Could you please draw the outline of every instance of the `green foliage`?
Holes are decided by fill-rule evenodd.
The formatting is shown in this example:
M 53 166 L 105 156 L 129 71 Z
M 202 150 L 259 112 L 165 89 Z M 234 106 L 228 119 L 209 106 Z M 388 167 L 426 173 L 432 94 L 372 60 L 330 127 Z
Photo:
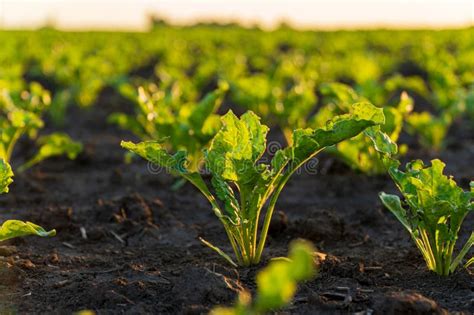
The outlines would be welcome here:
M 9 190 L 8 187 L 13 181 L 12 179 L 13 175 L 13 173 L 9 164 L 7 163 L 2 159 L 0 159 L 0 194 L 4 193 L 8 193 Z
M 284 307 L 290 303 L 296 291 L 298 283 L 313 278 L 316 274 L 315 266 L 313 257 L 314 249 L 309 243 L 300 240 L 293 242 L 290 246 L 290 252 L 288 258 L 274 260 L 266 267 L 257 274 L 257 291 L 255 300 L 253 302 L 248 292 L 242 292 L 235 306 L 231 308 L 221 307 L 217 307 L 212 310 L 210 314 L 215 315 L 251 315 L 264 314 Z
M 459 188 L 453 179 L 443 175 L 444 163 L 439 160 L 431 160 L 431 167 L 425 167 L 420 159 L 407 164 L 405 173 L 392 166 L 389 172 L 403 196 L 408 209 L 404 208 L 398 196 L 381 193 L 380 197 L 385 206 L 391 211 L 409 232 L 423 256 L 429 269 L 441 275 L 448 275 L 454 272 L 474 243 L 474 231 L 456 258 L 452 255 L 462 223 L 469 212 L 474 211 L 474 203 L 471 201 L 474 195 L 474 190 L 466 192 Z
M 57 132 L 49 135 L 38 138 L 37 143 L 40 147 L 37 153 L 29 160 L 24 164 L 18 168 L 18 171 L 21 172 L 37 164 L 46 159 L 51 157 L 64 155 L 73 161 L 83 149 L 82 143 L 74 141 L 66 134 Z
M 220 127 L 219 117 L 216 113 L 222 102 L 228 87 L 226 83 L 222 82 L 219 88 L 213 92 L 209 93 L 199 102 L 193 102 L 183 103 L 175 84 L 170 89 L 165 91 L 159 90 L 146 92 L 144 88 L 140 86 L 136 102 L 136 114 L 132 116 L 121 113 L 116 113 L 109 117 L 109 121 L 133 132 L 143 140 L 158 139 L 163 139 L 162 145 L 168 150 L 173 151 L 185 150 L 188 155 L 189 169 L 193 171 L 199 170 L 203 159 L 202 151 L 208 144 Z M 129 88 L 122 92 L 128 95 L 132 93 Z
M 43 228 L 35 224 L 30 222 L 26 222 L 15 220 L 7 220 L 1 225 L 0 230 L 0 241 L 4 241 L 13 238 L 31 235 L 34 235 L 42 237 L 51 237 L 56 235 L 56 230 L 47 231 Z
M 212 177 L 211 183 L 214 193 L 211 192 L 199 173 L 188 169 L 187 154 L 183 151 L 179 151 L 172 155 L 168 153 L 162 143 L 155 141 L 138 143 L 122 142 L 122 146 L 148 160 L 165 168 L 173 174 L 182 176 L 193 184 L 201 191 L 211 204 L 214 212 L 223 224 L 238 263 L 245 266 L 259 263 L 263 251 L 273 211 L 280 193 L 291 176 L 298 168 L 325 148 L 357 135 L 366 128 L 384 123 L 383 110 L 375 107 L 369 103 L 358 103 L 353 105 L 352 113 L 336 117 L 324 127 L 319 129 L 298 129 L 294 131 L 291 146 L 276 152 L 270 163 L 263 163 L 261 159 L 266 149 L 266 136 L 269 128 L 260 123 L 259 117 L 250 111 L 238 118 L 231 112 L 222 117 L 222 127 L 213 139 L 205 153 L 205 165 Z M 262 229 L 259 229 L 260 216 L 266 211 Z M 235 265 L 227 255 L 223 257 Z
M 425 148 L 439 151 L 445 146 L 445 138 L 453 119 L 448 115 L 443 113 L 441 117 L 437 117 L 427 111 L 419 113 L 412 113 L 407 119 L 407 131 L 411 134 L 415 134 L 418 136 L 420 144 Z
M 335 155 L 352 168 L 370 175 L 383 174 L 386 170 L 382 161 L 378 153 L 374 148 L 371 140 L 363 133 L 355 137 L 341 142 L 327 151 Z M 321 124 L 326 120 L 341 112 L 347 112 L 351 102 L 362 101 L 365 99 L 358 95 L 353 89 L 346 85 L 339 83 L 329 83 L 321 86 L 321 92 L 327 105 L 320 110 L 312 119 L 312 126 Z M 406 93 L 402 93 L 399 102 L 397 106 L 387 106 L 382 109 L 385 117 L 385 123 L 378 128 L 390 137 L 391 141 L 396 142 L 401 132 L 405 118 L 411 111 L 413 107 L 413 101 Z M 401 146 L 400 154 L 406 153 L 406 146 Z
M 380 133 L 368 133 L 374 142 L 374 146 L 381 155 L 389 174 L 404 197 L 403 203 L 398 196 L 384 193 L 380 193 L 380 198 L 385 206 L 389 209 L 408 231 L 423 256 L 428 268 L 440 275 L 446 276 L 453 273 L 474 244 L 474 231 L 456 257 L 454 257 L 455 246 L 461 226 L 468 213 L 474 211 L 474 204 L 472 200 L 474 196 L 474 181 L 470 185 L 472 189 L 468 192 L 462 190 L 452 178 L 442 174 L 446 164 L 437 159 L 432 160 L 430 167 L 425 166 L 421 160 L 416 160 L 407 164 L 405 173 L 399 169 L 400 162 L 392 158 L 395 151 L 394 146 L 390 139 Z M 465 266 L 473 263 L 471 258 Z
M 6 110 L 4 106 L 2 108 L 0 103 L 0 111 L 2 111 L 2 116 L 0 116 L 0 158 L 7 162 L 10 161 L 15 146 L 20 137 L 27 134 L 31 136 L 36 136 L 37 130 L 43 127 L 43 121 L 34 113 L 25 111 L 21 109 L 14 108 Z
M 11 93 L 5 89 L 1 90 L 0 99 L 0 159 L 9 163 L 12 157 L 13 151 L 19 139 L 24 136 L 28 136 L 33 139 L 37 139 L 37 133 L 45 126 L 41 116 L 48 110 L 51 100 L 48 92 L 43 89 L 39 84 L 31 83 L 29 91 L 23 91 L 20 93 Z M 20 171 L 32 166 L 51 156 L 66 155 L 71 159 L 75 158 L 82 149 L 82 144 L 75 142 L 66 135 L 61 133 L 56 133 L 46 136 L 40 137 L 37 143 L 41 146 L 39 151 L 35 156 L 19 169 Z
M 465 100 L 466 104 L 466 110 L 472 120 L 474 120 L 474 85 L 473 83 L 467 92 Z
M 282 130 L 287 142 L 291 145 L 292 137 L 292 131 L 298 128 L 302 128 L 306 126 L 306 121 L 312 109 L 315 107 L 317 98 L 314 92 L 315 87 L 313 80 L 304 80 L 293 75 L 289 77 L 286 75 L 282 77 L 277 76 L 271 77 L 261 74 L 256 76 L 238 78 L 232 85 L 232 90 L 233 100 L 239 105 L 253 111 L 265 119 L 268 123 L 272 124 L 276 123 Z

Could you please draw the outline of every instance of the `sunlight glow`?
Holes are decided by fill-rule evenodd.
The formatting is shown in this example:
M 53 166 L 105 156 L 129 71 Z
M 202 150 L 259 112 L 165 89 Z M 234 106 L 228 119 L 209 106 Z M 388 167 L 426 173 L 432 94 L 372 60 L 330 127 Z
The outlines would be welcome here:
M 378 27 L 454 27 L 474 25 L 474 0 L 364 0 L 360 1 L 348 0 L 253 0 L 228 0 L 120 0 L 116 1 L 106 0 L 0 0 L 0 28 L 29 28 L 42 26 L 48 23 L 60 28 L 73 29 L 89 28 L 146 30 L 148 23 L 147 17 L 152 14 L 164 18 L 172 23 L 189 24 L 198 21 L 237 21 L 246 25 L 260 24 L 265 27 L 273 27 L 283 20 L 301 28 Z

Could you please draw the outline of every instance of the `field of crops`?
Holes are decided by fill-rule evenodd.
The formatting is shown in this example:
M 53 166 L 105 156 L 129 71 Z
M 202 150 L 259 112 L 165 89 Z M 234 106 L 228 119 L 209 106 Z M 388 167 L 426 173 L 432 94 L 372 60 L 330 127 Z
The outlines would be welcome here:
M 264 314 L 270 312 L 296 314 L 474 314 L 474 166 L 474 28 L 438 31 L 296 31 L 284 26 L 274 31 L 205 24 L 191 27 L 156 26 L 150 33 L 62 32 L 47 28 L 36 31 L 0 31 L 0 223 L 0 282 L 0 313 L 165 314 Z

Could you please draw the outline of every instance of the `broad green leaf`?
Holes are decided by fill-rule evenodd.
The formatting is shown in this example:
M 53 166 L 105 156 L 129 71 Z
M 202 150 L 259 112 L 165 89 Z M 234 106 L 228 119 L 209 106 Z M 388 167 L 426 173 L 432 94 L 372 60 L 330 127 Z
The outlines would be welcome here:
M 26 222 L 15 220 L 6 220 L 0 228 L 0 241 L 4 241 L 12 238 L 25 236 L 30 235 L 34 235 L 42 237 L 48 237 L 56 235 L 56 230 L 47 231 L 41 227 L 35 224 L 30 222 Z
M 351 105 L 358 102 L 365 101 L 349 86 L 341 83 L 333 82 L 331 83 L 325 83 L 321 85 L 320 90 L 321 93 L 324 97 L 326 102 L 334 103 L 344 112 L 350 110 Z
M 199 102 L 194 99 L 185 98 L 186 93 L 182 87 L 183 82 L 177 82 L 173 79 L 167 78 L 158 86 L 151 84 L 139 87 L 133 99 L 136 104 L 136 114 L 130 115 L 115 113 L 109 117 L 109 121 L 131 131 L 143 140 L 150 140 L 163 139 L 162 146 L 171 152 L 187 151 L 188 169 L 192 171 L 200 171 L 203 160 L 203 151 L 220 127 L 219 117 L 216 113 L 222 102 L 228 87 L 225 82 L 221 83 L 218 89 L 209 93 Z M 121 91 L 130 97 L 130 88 L 126 91 Z
M 193 172 L 189 172 L 186 167 L 187 161 L 186 152 L 180 151 L 173 155 L 170 155 L 162 146 L 163 141 L 147 141 L 136 144 L 130 142 L 122 141 L 120 146 L 137 154 L 147 160 L 155 164 L 163 167 L 167 170 L 176 175 L 182 176 L 188 180 L 198 188 L 206 197 L 209 201 L 214 202 L 214 198 L 209 191 L 200 174 Z
M 328 148 L 328 152 L 335 155 L 352 168 L 370 175 L 385 173 L 386 169 L 384 155 L 380 156 L 377 152 L 377 148 L 372 147 L 375 144 L 381 144 L 388 141 L 391 147 L 392 154 L 395 156 L 397 150 L 395 143 L 402 129 L 405 114 L 411 110 L 412 106 L 412 102 L 406 93 L 402 93 L 398 107 L 385 106 L 383 109 L 384 122 L 372 127 L 366 129 L 364 133 L 343 141 L 332 147 Z M 329 105 L 322 108 L 313 118 L 311 123 L 320 125 L 325 116 L 334 120 L 334 115 L 339 112 L 348 112 L 349 108 L 346 103 L 356 97 L 355 91 L 344 85 L 340 86 L 336 85 L 327 91 L 332 101 Z M 336 104 L 340 107 L 336 109 L 334 104 Z M 386 140 L 380 139 L 387 136 Z
M 4 160 L 0 159 L 0 194 L 4 193 L 8 193 L 9 190 L 8 187 L 13 181 L 12 179 L 13 175 L 13 173 L 9 164 L 4 161 Z
M 34 157 L 29 160 L 18 169 L 21 172 L 37 164 L 46 159 L 56 156 L 66 155 L 71 160 L 75 159 L 82 150 L 83 148 L 82 144 L 73 140 L 66 134 L 57 132 L 46 136 L 40 137 L 37 142 L 40 146 L 39 150 Z
M 219 89 L 213 92 L 209 93 L 196 105 L 191 114 L 189 118 L 190 124 L 194 130 L 198 131 L 202 130 L 208 118 L 217 111 L 221 104 L 224 96 L 228 89 L 229 88 L 227 83 L 222 83 Z
M 346 139 L 352 138 L 367 128 L 372 126 L 379 125 L 384 123 L 384 117 L 383 110 L 369 103 L 364 102 L 362 103 L 357 103 L 352 106 L 352 113 L 338 116 L 332 121 L 328 122 L 325 128 L 313 130 L 296 130 L 294 134 L 293 143 L 294 143 L 293 152 L 293 157 L 298 163 L 305 161 L 317 152 L 327 147 L 338 143 Z
M 212 140 L 206 155 L 206 166 L 212 173 L 227 180 L 243 183 L 247 183 L 253 181 L 257 172 L 255 168 L 255 163 L 262 155 L 266 148 L 266 135 L 268 131 L 268 127 L 260 124 L 259 117 L 252 112 L 248 112 L 239 119 L 230 111 L 226 115 L 222 117 L 223 127 Z
M 391 158 L 397 154 L 398 150 L 396 143 L 385 133 L 381 131 L 379 127 L 374 127 L 368 128 L 363 133 L 370 138 L 372 142 L 374 147 L 380 154 L 386 155 Z
M 314 276 L 315 270 L 313 256 L 314 249 L 307 242 L 295 242 L 291 247 L 289 257 L 289 261 L 283 260 L 273 261 L 263 270 L 257 276 L 257 295 L 255 303 L 255 308 L 261 312 L 265 312 L 283 307 L 289 303 L 296 292 L 297 282 L 307 280 Z
M 312 245 L 308 242 L 301 240 L 294 242 L 290 247 L 289 258 L 291 266 L 291 271 L 293 279 L 297 281 L 302 281 L 307 280 L 315 276 L 316 270 L 315 271 L 314 259 L 313 255 L 315 251 Z

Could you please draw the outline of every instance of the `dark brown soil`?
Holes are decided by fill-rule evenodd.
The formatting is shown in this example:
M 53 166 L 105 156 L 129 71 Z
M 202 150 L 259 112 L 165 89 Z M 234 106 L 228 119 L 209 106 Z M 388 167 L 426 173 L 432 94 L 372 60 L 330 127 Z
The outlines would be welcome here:
M 317 278 L 301 285 L 293 303 L 284 312 L 296 314 L 411 314 L 474 313 L 474 272 L 461 269 L 451 277 L 443 278 L 427 271 L 421 257 L 400 224 L 380 203 L 377 196 L 379 191 L 395 192 L 394 184 L 386 177 L 369 177 L 354 173 L 324 154 L 319 157 L 318 174 L 302 173 L 294 177 L 281 195 L 262 265 L 255 268 L 233 269 L 216 254 L 199 242 L 201 236 L 230 252 L 224 232 L 204 198 L 189 184 L 176 191 L 169 189 L 175 179 L 165 174 L 153 174 L 144 161 L 138 159 L 130 164 L 124 163 L 124 152 L 119 145 L 121 139 L 138 140 L 129 134 L 105 123 L 106 115 L 118 109 L 114 97 L 101 97 L 96 107 L 86 111 L 71 107 L 66 132 L 85 143 L 85 151 L 76 162 L 60 158 L 47 161 L 22 175 L 17 174 L 10 193 L 0 197 L 1 219 L 16 218 L 32 221 L 49 228 L 57 228 L 58 236 L 50 239 L 26 238 L 11 241 L 12 248 L 3 248 L 0 264 L 0 306 L 4 312 L 66 314 L 85 309 L 95 310 L 99 314 L 185 313 L 190 314 L 206 313 L 214 305 L 232 303 L 238 292 L 244 288 L 254 290 L 254 278 L 258 269 L 266 264 L 270 257 L 286 255 L 289 242 L 296 238 L 306 238 L 313 242 L 321 253 L 327 254 Z M 474 177 L 474 127 L 459 121 L 452 129 L 448 150 L 439 154 L 418 151 L 410 154 L 410 158 L 421 157 L 426 160 L 440 156 L 448 165 L 447 169 L 465 189 Z M 465 221 L 460 242 L 464 242 L 474 223 L 474 214 Z M 21 162 L 21 155 L 33 151 L 26 140 L 18 149 L 15 161 Z M 85 231 L 87 238 L 82 237 L 81 230 Z

